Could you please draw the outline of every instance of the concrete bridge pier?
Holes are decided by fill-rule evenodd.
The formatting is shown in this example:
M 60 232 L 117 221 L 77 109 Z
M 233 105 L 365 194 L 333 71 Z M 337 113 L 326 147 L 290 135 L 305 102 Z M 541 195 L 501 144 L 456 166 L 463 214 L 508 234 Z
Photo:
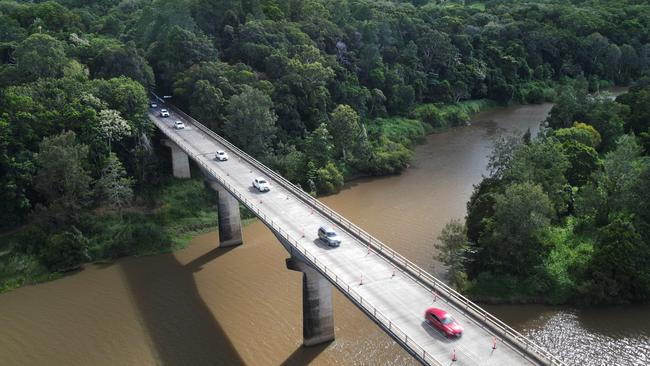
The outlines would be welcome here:
M 286 259 L 286 265 L 288 269 L 303 272 L 303 346 L 313 346 L 335 340 L 332 298 L 332 287 L 327 279 L 309 265 L 295 257 Z
M 161 141 L 163 144 L 171 149 L 172 157 L 172 162 L 173 176 L 179 178 L 191 178 L 190 171 L 189 158 L 187 154 L 175 143 L 171 140 L 165 139 Z
M 221 185 L 217 181 L 210 178 L 206 178 L 206 185 L 216 191 L 217 197 L 219 236 L 219 247 L 227 247 L 239 245 L 243 243 L 241 227 L 241 219 L 239 207 L 239 203 L 236 198 Z

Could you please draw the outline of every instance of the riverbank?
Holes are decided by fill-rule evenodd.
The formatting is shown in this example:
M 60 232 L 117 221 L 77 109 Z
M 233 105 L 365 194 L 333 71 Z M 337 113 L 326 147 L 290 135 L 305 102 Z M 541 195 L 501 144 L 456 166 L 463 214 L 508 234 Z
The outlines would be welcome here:
M 109 263 L 118 258 L 129 256 L 146 256 L 172 252 L 185 248 L 195 236 L 217 230 L 217 214 L 214 204 L 216 197 L 214 193 L 206 188 L 200 179 L 182 180 L 170 179 L 158 187 L 141 195 L 136 201 L 138 205 L 126 209 L 121 213 L 109 211 L 95 210 L 88 218 L 83 231 L 87 233 L 84 239 L 83 253 L 86 257 L 86 263 Z M 41 240 L 40 233 L 37 228 L 27 226 L 3 236 L 0 248 L 0 294 L 25 285 L 35 284 L 60 278 L 80 268 L 74 268 L 69 271 L 53 271 L 43 264 L 41 250 L 38 245 L 30 242 Z M 242 209 L 242 226 L 254 221 L 252 213 Z

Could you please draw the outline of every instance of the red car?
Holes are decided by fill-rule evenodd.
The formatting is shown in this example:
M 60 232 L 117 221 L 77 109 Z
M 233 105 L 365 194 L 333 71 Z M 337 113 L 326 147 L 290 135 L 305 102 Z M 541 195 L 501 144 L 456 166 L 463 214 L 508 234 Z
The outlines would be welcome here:
M 462 335 L 463 329 L 458 323 L 450 314 L 443 310 L 435 307 L 431 307 L 426 310 L 425 315 L 425 320 L 435 328 L 441 331 L 448 337 L 459 337 Z

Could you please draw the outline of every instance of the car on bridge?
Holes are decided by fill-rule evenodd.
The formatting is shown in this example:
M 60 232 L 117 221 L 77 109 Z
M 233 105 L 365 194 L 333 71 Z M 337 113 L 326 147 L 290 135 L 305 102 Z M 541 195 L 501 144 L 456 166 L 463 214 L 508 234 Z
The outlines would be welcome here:
M 160 117 L 169 117 L 170 115 L 168 110 L 166 109 L 161 109 L 160 112 Z
M 254 179 L 253 183 L 253 187 L 257 189 L 258 191 L 262 192 L 266 192 L 270 191 L 270 184 L 263 178 L 259 177 Z
M 185 129 L 185 125 L 182 121 L 178 120 L 174 122 L 174 129 Z
M 320 240 L 324 242 L 329 246 L 334 247 L 338 247 L 341 243 L 341 239 L 334 230 L 328 227 L 323 226 L 318 229 L 318 236 Z
M 220 161 L 226 161 L 228 160 L 228 156 L 226 152 L 222 150 L 218 150 L 215 154 L 215 160 Z
M 158 104 L 156 102 L 152 101 L 150 103 L 150 107 L 153 108 L 157 108 L 158 106 Z
M 460 337 L 463 331 L 463 327 L 447 312 L 438 308 L 432 307 L 425 310 L 425 320 L 434 328 L 444 333 L 446 337 L 451 338 L 456 337 Z

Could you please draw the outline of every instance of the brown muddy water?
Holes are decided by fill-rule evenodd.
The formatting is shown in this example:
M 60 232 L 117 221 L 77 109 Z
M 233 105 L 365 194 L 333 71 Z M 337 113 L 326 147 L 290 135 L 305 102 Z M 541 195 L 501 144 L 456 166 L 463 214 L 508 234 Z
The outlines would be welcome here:
M 225 250 L 214 249 L 218 238 L 215 232 L 197 237 L 187 249 L 171 254 L 120 260 L 112 264 L 87 266 L 85 270 L 56 281 L 22 288 L 0 296 L 0 365 L 409 365 L 415 365 L 414 360 L 339 293 L 334 296 L 336 341 L 322 347 L 302 348 L 301 299 L 301 274 L 284 269 L 286 253 L 264 226 L 257 222 L 244 228 L 245 245 Z M 337 195 L 326 197 L 323 201 L 415 262 L 444 277 L 444 269 L 432 260 L 434 242 L 444 224 L 453 218 L 462 219 L 473 185 L 481 179 L 493 139 L 503 133 L 530 128 L 534 135 L 551 104 L 505 108 L 476 115 L 472 125 L 429 136 L 426 143 L 417 147 L 411 168 L 399 176 L 354 181 Z M 645 365 L 650 363 L 650 310 L 647 306 L 587 309 L 559 308 L 535 305 L 488 306 L 490 311 L 573 365 Z

